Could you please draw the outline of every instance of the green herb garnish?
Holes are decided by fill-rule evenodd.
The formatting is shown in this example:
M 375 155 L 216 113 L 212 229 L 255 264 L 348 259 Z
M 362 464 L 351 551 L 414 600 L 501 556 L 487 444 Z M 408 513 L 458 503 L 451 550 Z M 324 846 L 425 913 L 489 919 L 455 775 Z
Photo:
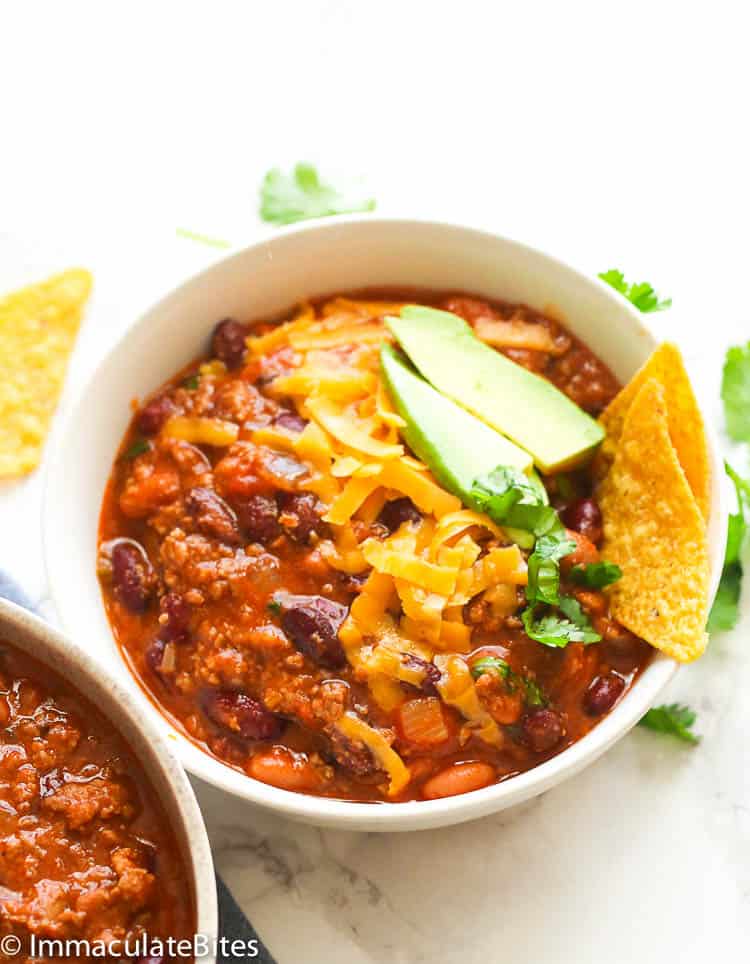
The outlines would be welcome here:
M 342 191 L 321 180 L 315 167 L 308 163 L 298 163 L 289 175 L 276 168 L 267 173 L 262 184 L 260 196 L 260 215 L 263 220 L 274 224 L 281 225 L 338 214 L 370 211 L 375 208 L 375 200 L 361 193 Z
M 602 589 L 618 581 L 622 575 L 622 570 L 618 565 L 605 561 L 600 561 L 584 565 L 577 565 L 572 567 L 569 575 L 573 582 L 585 587 L 595 589 Z
M 601 638 L 592 628 L 587 618 L 576 601 L 569 597 L 559 597 L 560 560 L 575 549 L 575 543 L 568 536 L 566 530 L 554 508 L 545 503 L 541 491 L 526 474 L 510 467 L 499 466 L 486 476 L 476 480 L 471 491 L 473 506 L 484 512 L 501 525 L 532 533 L 534 548 L 528 560 L 528 583 L 526 589 L 526 597 L 529 604 L 522 617 L 527 633 L 531 638 L 548 646 L 563 647 L 569 642 L 597 642 Z M 548 612 L 537 619 L 538 604 L 558 607 L 563 615 Z
M 194 390 L 199 387 L 200 379 L 200 375 L 196 373 L 185 378 L 182 383 L 182 387 L 183 387 L 189 390 Z
M 147 439 L 141 438 L 137 438 L 125 452 L 122 457 L 125 459 L 131 460 L 151 449 L 151 444 Z
M 643 313 L 647 313 L 664 310 L 672 306 L 672 298 L 660 300 L 650 283 L 626 283 L 623 273 L 615 268 L 599 274 L 598 277 L 624 296 L 637 308 Z
M 514 672 L 506 661 L 500 657 L 494 656 L 487 656 L 481 658 L 472 664 L 471 673 L 476 680 L 484 673 L 490 671 L 496 671 L 506 683 L 510 691 L 514 692 L 519 685 L 524 691 L 525 701 L 529 706 L 545 706 L 547 702 L 542 690 L 536 682 L 530 678 L 521 675 Z
M 549 612 L 537 617 L 537 605 L 529 606 L 522 614 L 522 621 L 527 635 L 532 639 L 546 646 L 561 648 L 574 641 L 588 644 L 600 641 L 601 637 L 593 628 L 577 601 L 571 597 L 560 596 L 558 607 L 562 614 Z
M 708 619 L 707 628 L 708 632 L 728 631 L 735 627 L 739 617 L 739 606 L 743 573 L 741 553 L 750 523 L 750 482 L 741 478 L 731 466 L 725 462 L 725 469 L 734 486 L 737 499 L 738 511 L 729 515 L 725 559 L 719 586 Z
M 727 434 L 735 441 L 750 442 L 750 341 L 746 345 L 730 347 L 726 354 L 723 370 L 721 390 L 721 395 L 724 406 L 725 421 Z
M 640 725 L 657 732 L 671 735 L 684 742 L 694 745 L 700 743 L 700 738 L 691 731 L 697 715 L 688 706 L 676 703 L 658 706 L 649 710 L 639 722 Z
M 270 600 L 267 604 L 268 611 L 275 615 L 281 614 L 282 610 L 282 606 L 280 602 L 276 600 Z
M 209 236 L 177 227 L 176 232 L 178 237 L 200 243 L 215 248 L 227 249 L 231 247 L 231 243 L 225 240 L 213 238 Z

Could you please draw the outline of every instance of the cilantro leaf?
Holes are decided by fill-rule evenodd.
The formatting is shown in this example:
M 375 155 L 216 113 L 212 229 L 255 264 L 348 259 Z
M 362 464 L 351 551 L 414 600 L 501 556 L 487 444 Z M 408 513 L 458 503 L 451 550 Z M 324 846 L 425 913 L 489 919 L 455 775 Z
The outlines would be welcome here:
M 529 572 L 526 596 L 529 603 L 542 602 L 556 605 L 559 592 L 559 560 L 575 549 L 575 543 L 569 539 L 555 509 L 546 503 L 539 488 L 527 474 L 508 466 L 498 466 L 490 473 L 475 480 L 471 492 L 472 506 L 488 515 L 500 525 L 530 533 L 535 539 L 534 550 L 528 561 Z
M 743 568 L 740 558 L 742 549 L 750 522 L 750 482 L 741 478 L 729 463 L 725 462 L 725 469 L 735 488 L 738 507 L 738 511 L 730 514 L 728 522 L 727 543 L 723 570 L 717 593 L 708 618 L 707 629 L 709 633 L 732 630 L 738 621 Z
M 494 670 L 505 680 L 512 693 L 519 686 L 523 689 L 525 701 L 529 706 L 544 706 L 548 703 L 540 686 L 531 678 L 515 673 L 503 658 L 496 656 L 485 656 L 475 661 L 470 668 L 474 679 L 478 679 L 483 673 Z
M 724 567 L 714 601 L 711 608 L 706 628 L 709 633 L 728 631 L 734 628 L 739 618 L 739 606 L 742 578 L 742 566 L 738 563 L 734 563 Z
M 137 438 L 123 454 L 122 458 L 125 459 L 131 460 L 144 453 L 150 450 L 151 444 L 149 441 L 143 438 Z
M 735 441 L 750 442 L 750 342 L 743 346 L 733 346 L 728 349 L 725 359 L 722 376 L 721 395 L 724 405 L 725 422 L 728 435 Z
M 526 598 L 529 603 L 543 602 L 549 604 L 557 604 L 559 600 L 559 561 L 576 548 L 576 543 L 568 538 L 562 526 L 561 530 L 541 536 L 537 539 L 534 550 L 528 560 L 528 583 L 526 589 Z
M 605 561 L 600 561 L 588 564 L 584 566 L 580 565 L 573 566 L 570 572 L 570 578 L 577 584 L 588 588 L 601 589 L 612 584 L 620 579 L 622 575 L 622 570 L 618 565 Z
M 539 643 L 552 647 L 563 648 L 570 642 L 580 642 L 588 644 L 600 641 L 601 637 L 593 628 L 577 601 L 571 597 L 561 596 L 558 604 L 563 616 L 549 612 L 537 618 L 537 605 L 529 606 L 522 614 L 523 625 L 528 636 Z
M 199 387 L 200 379 L 200 375 L 196 373 L 186 377 L 182 382 L 183 387 L 189 390 L 194 390 Z
M 643 313 L 647 313 L 664 310 L 672 306 L 672 298 L 660 300 L 650 283 L 626 283 L 623 273 L 615 268 L 598 274 L 598 277 L 624 296 L 637 308 Z
M 302 162 L 297 164 L 291 173 L 285 173 L 276 167 L 267 173 L 262 184 L 260 195 L 260 216 L 264 221 L 279 225 L 344 213 L 371 211 L 375 208 L 375 200 L 361 193 L 346 193 L 321 180 L 315 167 L 311 164 Z
M 697 715 L 688 706 L 674 703 L 655 707 L 649 710 L 639 722 L 640 725 L 657 732 L 672 735 L 680 740 L 694 745 L 700 742 L 700 738 L 691 731 Z

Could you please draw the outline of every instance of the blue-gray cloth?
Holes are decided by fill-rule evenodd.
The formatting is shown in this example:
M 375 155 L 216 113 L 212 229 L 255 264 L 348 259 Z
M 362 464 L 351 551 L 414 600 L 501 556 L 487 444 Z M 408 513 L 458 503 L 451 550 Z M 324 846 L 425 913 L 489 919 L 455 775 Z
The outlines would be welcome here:
M 265 964 L 277 964 L 265 948 L 257 934 L 221 878 L 217 875 L 217 893 L 219 908 L 219 935 L 226 939 L 220 947 L 217 956 L 217 964 L 228 962 L 235 962 L 241 959 L 231 955 L 232 941 L 241 941 L 245 947 L 257 947 L 258 951 L 257 956 L 250 958 L 244 955 L 241 960 L 251 960 Z M 0 596 L 18 605 L 33 611 L 33 605 L 21 588 L 4 573 L 0 570 Z

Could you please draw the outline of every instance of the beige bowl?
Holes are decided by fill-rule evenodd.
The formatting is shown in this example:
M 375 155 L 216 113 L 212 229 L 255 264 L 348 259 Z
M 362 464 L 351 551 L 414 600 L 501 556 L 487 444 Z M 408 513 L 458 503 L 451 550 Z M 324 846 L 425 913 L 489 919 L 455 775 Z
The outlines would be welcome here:
M 209 947 L 214 947 L 218 931 L 218 916 L 215 875 L 210 848 L 203 819 L 193 791 L 182 768 L 171 752 L 163 735 L 139 711 L 130 694 L 120 685 L 112 680 L 107 668 L 98 660 L 33 614 L 0 598 L 0 637 L 47 665 L 89 699 L 110 721 L 124 738 L 142 766 L 166 813 L 167 818 L 175 834 L 191 882 L 196 913 L 196 933 L 206 936 Z M 201 964 L 213 964 L 217 957 L 212 952 L 201 959 Z
M 146 396 L 206 348 L 214 322 L 228 316 L 249 320 L 279 313 L 301 299 L 343 291 L 377 287 L 410 287 L 455 290 L 524 303 L 541 310 L 554 308 L 572 331 L 594 350 L 624 383 L 651 354 L 658 341 L 640 312 L 603 282 L 585 276 L 547 254 L 497 235 L 451 224 L 370 217 L 337 218 L 283 230 L 216 263 L 178 287 L 139 319 L 98 367 L 59 436 L 47 479 L 44 521 L 45 556 L 54 599 L 66 629 L 95 649 L 112 673 L 123 680 L 145 719 L 171 738 L 187 770 L 230 793 L 281 814 L 318 825 L 372 831 L 419 829 L 453 824 L 501 810 L 543 792 L 584 768 L 619 739 L 642 717 L 677 670 L 677 664 L 659 652 L 614 710 L 583 738 L 548 761 L 512 779 L 467 794 L 431 801 L 371 804 L 342 801 L 289 792 L 251 779 L 201 750 L 162 716 L 127 670 L 107 621 L 96 573 L 97 525 L 105 484 L 131 413 L 131 399 Z M 708 533 L 713 595 L 722 569 L 727 521 L 722 464 L 714 435 L 709 429 L 708 438 L 714 480 Z

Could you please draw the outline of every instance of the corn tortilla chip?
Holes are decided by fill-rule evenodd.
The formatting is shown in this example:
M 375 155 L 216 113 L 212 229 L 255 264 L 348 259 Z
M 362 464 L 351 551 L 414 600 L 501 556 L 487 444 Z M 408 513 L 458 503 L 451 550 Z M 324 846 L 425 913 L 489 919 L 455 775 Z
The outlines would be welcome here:
M 47 280 L 0 298 L 0 478 L 15 477 L 29 472 L 38 465 L 50 422 L 62 389 L 68 359 L 72 350 L 92 281 L 90 274 L 82 269 L 72 269 Z
M 621 566 L 624 575 L 610 590 L 612 616 L 627 628 L 659 650 L 684 663 L 701 656 L 707 641 L 705 630 L 708 611 L 709 566 L 705 523 L 670 439 L 665 389 L 653 378 L 642 384 L 624 419 L 620 440 L 610 471 L 598 489 L 604 522 L 603 557 Z
M 663 387 L 669 419 L 669 433 L 673 445 L 704 519 L 709 517 L 711 476 L 707 444 L 701 415 L 679 349 L 672 343 L 663 343 L 653 353 L 646 363 L 612 401 L 599 418 L 607 434 L 600 453 L 600 472 L 605 471 L 618 447 L 625 419 L 636 395 L 648 379 L 654 379 Z

